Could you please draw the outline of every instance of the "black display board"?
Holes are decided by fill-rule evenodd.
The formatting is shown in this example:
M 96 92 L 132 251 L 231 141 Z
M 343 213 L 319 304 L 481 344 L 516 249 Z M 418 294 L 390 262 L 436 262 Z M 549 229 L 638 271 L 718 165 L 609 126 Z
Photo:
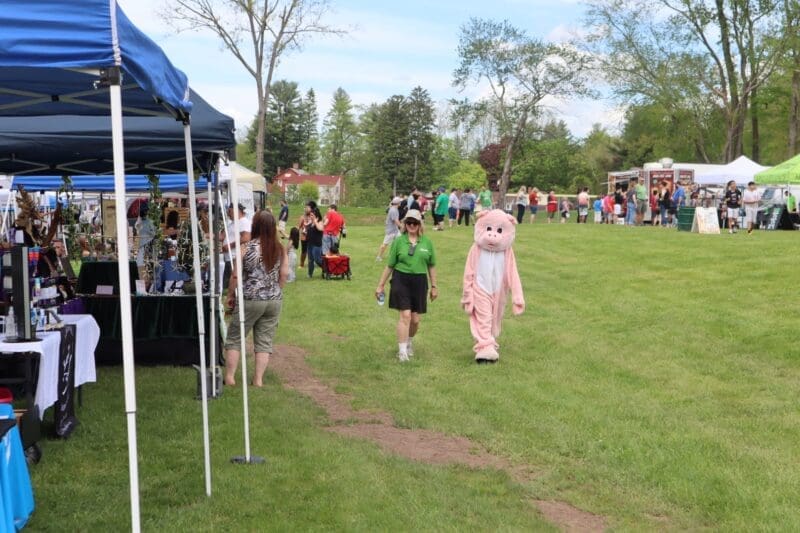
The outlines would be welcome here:
M 761 228 L 766 230 L 789 229 L 793 229 L 793 226 L 785 206 L 781 205 L 775 205 L 765 210 L 762 215 Z
M 76 331 L 76 324 L 65 324 L 61 330 L 61 337 L 59 358 L 58 389 L 58 397 L 54 412 L 55 432 L 59 437 L 66 438 L 73 432 L 78 422 L 74 410 Z

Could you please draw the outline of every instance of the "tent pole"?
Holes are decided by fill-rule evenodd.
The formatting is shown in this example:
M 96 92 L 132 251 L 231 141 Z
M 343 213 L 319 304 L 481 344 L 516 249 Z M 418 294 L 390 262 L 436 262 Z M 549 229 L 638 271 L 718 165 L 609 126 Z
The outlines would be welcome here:
M 113 157 L 115 192 L 117 241 L 119 253 L 118 258 L 120 301 L 120 323 L 121 323 L 126 416 L 127 420 L 130 484 L 131 512 L 131 528 L 134 533 L 140 533 L 140 521 L 138 465 L 136 416 L 136 401 L 130 284 L 130 278 L 128 265 L 129 245 L 127 238 L 127 220 L 125 216 L 125 185 L 122 109 L 120 80 L 118 68 L 116 72 L 115 80 L 109 85 L 111 110 Z
M 9 192 L 5 206 L 4 205 L 2 224 L 2 228 L 0 228 L 0 235 L 7 236 L 6 229 L 7 231 L 7 227 L 9 212 L 9 208 L 13 194 L 13 183 L 14 179 L 12 175 L 10 180 L 9 187 Z M 13 239 L 9 239 L 9 243 L 13 241 Z
M 210 174 L 207 182 L 208 204 L 208 217 L 209 237 L 208 241 L 209 281 L 210 295 L 209 293 L 210 311 L 209 325 L 210 329 L 209 335 L 210 359 L 212 370 L 212 374 L 211 387 L 212 385 L 211 397 L 216 398 L 218 394 L 216 384 L 217 368 L 217 330 L 215 322 L 216 318 L 217 297 L 216 292 L 215 259 L 215 243 L 213 205 L 212 188 L 212 177 Z
M 202 409 L 204 452 L 205 484 L 207 496 L 211 496 L 211 475 L 208 409 L 207 372 L 205 344 L 205 321 L 203 305 L 202 280 L 200 269 L 200 246 L 198 226 L 197 201 L 195 187 L 191 135 L 191 127 L 187 121 L 184 125 L 184 137 L 186 152 L 187 174 L 189 201 L 191 220 L 191 229 L 193 256 L 193 275 L 195 287 L 195 295 L 197 310 L 201 382 L 201 401 Z
M 250 452 L 249 415 L 249 407 L 246 360 L 247 361 L 246 347 L 242 267 L 243 255 L 241 249 L 240 228 L 238 212 L 239 200 L 237 178 L 232 173 L 230 184 L 231 188 L 230 195 L 233 208 L 235 253 L 230 253 L 236 273 L 236 282 L 237 300 L 240 334 L 240 358 L 242 371 L 243 408 L 245 453 L 244 457 L 233 457 L 232 462 L 250 464 L 263 463 L 264 459 L 260 457 L 252 457 Z

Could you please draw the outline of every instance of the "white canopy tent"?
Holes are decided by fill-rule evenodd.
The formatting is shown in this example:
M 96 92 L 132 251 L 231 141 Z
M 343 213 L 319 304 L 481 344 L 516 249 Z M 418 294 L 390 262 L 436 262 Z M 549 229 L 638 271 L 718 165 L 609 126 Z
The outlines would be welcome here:
M 758 173 L 771 168 L 760 165 L 743 155 L 735 160 L 717 169 L 704 173 L 695 174 L 694 182 L 701 185 L 724 185 L 731 180 L 735 180 L 737 185 L 742 186 L 746 186 L 750 181 L 754 181 L 754 176 Z

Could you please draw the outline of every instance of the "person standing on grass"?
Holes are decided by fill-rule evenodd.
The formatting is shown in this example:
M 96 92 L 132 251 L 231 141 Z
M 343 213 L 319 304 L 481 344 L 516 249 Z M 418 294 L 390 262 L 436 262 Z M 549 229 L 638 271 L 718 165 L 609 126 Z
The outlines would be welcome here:
M 626 217 L 625 221 L 626 225 L 632 226 L 635 224 L 636 208 L 636 194 L 634 184 L 634 179 L 632 178 L 625 193 L 626 201 Z
M 605 217 L 605 224 L 613 224 L 614 214 L 614 198 L 613 193 L 610 192 L 605 195 L 603 202 L 603 205 Z
M 521 186 L 519 189 L 515 199 L 515 203 L 517 212 L 516 217 L 518 224 L 521 224 L 524 217 L 525 210 L 528 198 L 527 190 L 525 186 Z
M 310 223 L 307 229 L 308 255 L 308 277 L 312 279 L 315 266 L 322 267 L 322 255 L 323 233 L 324 226 L 322 222 L 322 217 L 315 201 L 309 201 L 308 206 L 310 209 L 309 215 Z
M 617 185 L 614 192 L 613 201 L 614 199 L 613 208 L 613 223 L 617 225 L 619 220 L 622 215 L 622 205 L 624 202 L 624 196 L 621 187 Z
M 288 273 L 287 282 L 294 282 L 296 278 L 297 260 L 297 251 L 299 247 L 299 241 L 300 233 L 297 227 L 292 227 L 288 236 L 287 251 L 288 267 L 289 271 Z
M 666 181 L 662 181 L 659 185 L 659 196 L 658 203 L 660 215 L 660 222 L 662 227 L 668 227 L 668 212 L 671 207 L 671 194 L 668 183 Z
M 633 178 L 636 202 L 636 207 L 635 224 L 638 226 L 642 226 L 648 203 L 648 196 L 646 188 L 643 184 L 639 182 L 638 178 Z
M 275 220 L 272 214 L 262 210 L 254 216 L 252 228 L 252 240 L 245 244 L 237 260 L 241 260 L 243 278 L 242 283 L 244 309 L 245 335 L 252 329 L 255 353 L 255 366 L 252 386 L 263 387 L 263 376 L 273 350 L 273 340 L 280 316 L 283 296 L 282 291 L 288 276 L 288 259 L 286 250 L 281 244 L 277 233 Z M 230 386 L 236 384 L 235 376 L 241 354 L 240 348 L 241 342 L 240 322 L 236 294 L 236 271 L 231 275 L 231 287 L 227 299 L 228 308 L 234 308 L 225 343 L 226 350 L 225 367 L 225 384 Z
M 566 222 L 570 216 L 570 211 L 573 207 L 570 201 L 565 197 L 561 200 L 561 223 L 566 223 Z
M 593 204 L 594 218 L 594 224 L 598 224 L 602 223 L 603 215 L 603 210 L 602 205 L 603 201 L 601 196 L 598 195 Z
M 287 224 L 289 216 L 289 209 L 287 203 L 285 199 L 281 199 L 280 202 L 281 207 L 278 218 L 278 231 L 281 238 L 283 239 L 287 238 L 286 229 Z
M 439 187 L 438 194 L 435 199 L 434 208 L 434 220 L 435 224 L 434 231 L 443 231 L 443 222 L 448 213 L 449 198 L 445 191 L 445 187 Z
M 385 235 L 376 257 L 376 262 L 379 262 L 383 260 L 383 255 L 388 246 L 392 243 L 399 234 L 402 226 L 399 216 L 399 212 L 398 207 L 401 201 L 400 197 L 394 197 L 391 202 L 385 222 Z
M 759 204 L 761 199 L 755 183 L 752 181 L 748 183 L 747 189 L 743 192 L 743 202 L 745 210 L 745 224 L 747 227 L 747 234 L 752 234 L 754 228 L 755 228 Z
M 650 198 L 651 220 L 653 226 L 659 226 L 661 218 L 659 214 L 658 203 L 659 196 L 657 188 L 653 188 Z
M 470 217 L 475 201 L 475 196 L 471 193 L 471 189 L 467 188 L 462 192 L 459 203 L 458 224 L 460 226 L 463 219 L 465 227 L 470 227 Z
M 554 190 L 550 190 L 548 194 L 547 200 L 547 204 L 548 224 L 550 224 L 555 216 L 558 209 L 558 201 L 556 196 Z
M 482 186 L 478 196 L 478 200 L 482 210 L 490 210 L 492 207 L 492 193 L 486 185 Z
M 739 212 L 741 205 L 741 193 L 737 188 L 735 180 L 730 180 L 727 184 L 727 188 L 724 197 L 727 213 L 727 223 L 730 235 L 736 233 L 738 224 Z
M 452 228 L 455 222 L 458 215 L 459 201 L 459 192 L 457 188 L 452 188 L 448 201 L 448 205 L 449 227 Z
M 252 221 L 246 216 L 244 204 L 239 204 L 236 210 L 232 204 L 228 208 L 228 216 L 227 231 L 224 231 L 220 236 L 223 241 L 222 250 L 225 262 L 223 276 L 223 288 L 228 288 L 232 267 L 231 257 L 235 255 L 236 250 L 235 229 L 234 216 L 238 217 L 239 221 L 240 241 L 242 246 L 250 240 Z
M 328 205 L 328 211 L 323 221 L 323 231 L 322 254 L 326 255 L 335 243 L 338 247 L 341 231 L 345 224 L 344 217 L 338 211 L 336 203 Z
M 427 310 L 427 296 L 432 302 L 439 296 L 436 284 L 436 258 L 432 241 L 425 235 L 421 215 L 417 210 L 409 210 L 406 214 L 401 235 L 393 241 L 387 259 L 387 264 L 382 273 L 375 293 L 377 298 L 383 295 L 386 281 L 392 276 L 389 297 L 389 307 L 398 310 L 400 314 L 396 330 L 399 361 L 405 362 L 414 354 L 413 340 L 419 329 L 421 317 Z M 428 278 L 431 282 L 428 290 Z
M 301 216 L 298 222 L 297 227 L 300 233 L 300 239 L 301 253 L 298 268 L 301 269 L 305 268 L 305 262 L 307 255 L 308 242 L 307 239 L 308 230 L 311 223 L 310 212 L 312 211 L 308 203 L 304 208 L 304 212 Z
M 529 191 L 528 202 L 530 214 L 530 222 L 532 225 L 535 221 L 536 215 L 538 211 L 539 199 L 539 193 L 538 188 L 534 187 Z
M 582 188 L 577 197 L 578 209 L 578 218 L 577 222 L 585 224 L 587 223 L 590 200 L 588 192 L 588 187 Z

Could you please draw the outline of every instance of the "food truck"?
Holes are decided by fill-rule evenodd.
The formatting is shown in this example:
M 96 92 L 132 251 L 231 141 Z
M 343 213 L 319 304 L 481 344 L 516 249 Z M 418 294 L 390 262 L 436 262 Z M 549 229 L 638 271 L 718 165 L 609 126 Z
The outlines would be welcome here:
M 618 186 L 624 191 L 627 191 L 632 178 L 638 178 L 648 191 L 648 195 L 652 195 L 652 191 L 657 188 L 659 183 L 666 182 L 671 192 L 675 189 L 676 183 L 683 185 L 687 192 L 687 198 L 694 180 L 695 172 L 691 165 L 675 165 L 670 159 L 663 159 L 658 163 L 646 163 L 643 168 L 624 171 L 608 172 L 608 192 L 613 194 Z M 648 200 L 648 205 L 644 220 L 651 221 L 652 216 Z

